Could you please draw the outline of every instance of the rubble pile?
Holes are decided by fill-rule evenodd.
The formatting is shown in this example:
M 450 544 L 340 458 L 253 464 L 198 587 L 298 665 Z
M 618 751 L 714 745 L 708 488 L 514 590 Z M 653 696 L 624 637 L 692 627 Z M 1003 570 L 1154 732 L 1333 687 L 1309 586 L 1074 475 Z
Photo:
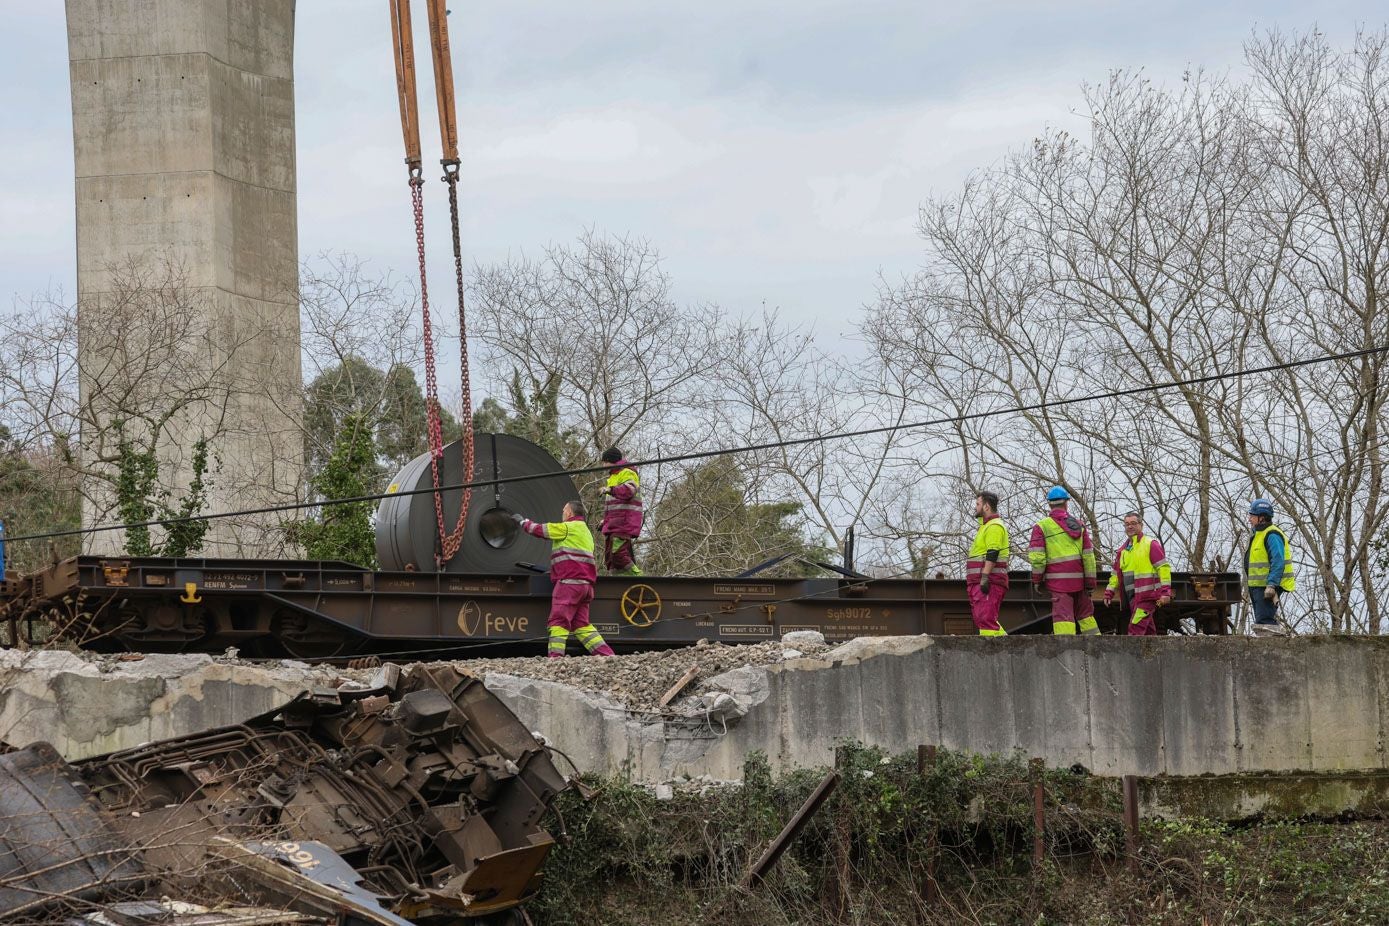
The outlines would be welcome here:
M 506 913 L 535 894 L 553 839 L 541 824 L 554 800 L 568 785 L 545 746 L 475 677 L 441 666 L 402 668 L 387 664 L 367 682 L 344 680 L 334 687 L 313 687 L 281 707 L 243 722 L 70 763 L 45 742 L 0 755 L 0 922 L 47 925 L 94 907 L 131 902 L 140 923 L 300 923 L 294 918 L 199 919 L 195 909 L 204 899 L 246 901 L 316 917 L 315 922 L 405 926 Z M 163 910 L 164 896 L 191 903 Z
M 694 666 L 697 674 L 679 693 L 683 698 L 705 692 L 710 679 L 733 669 L 773 665 L 795 658 L 821 656 L 830 649 L 820 633 L 803 631 L 786 635 L 782 641 L 745 645 L 712 644 L 604 658 L 582 657 L 551 659 L 545 657 L 480 659 L 458 661 L 450 664 L 463 671 L 483 677 L 494 673 L 565 684 L 581 690 L 602 694 L 634 711 L 659 711 L 661 698 Z

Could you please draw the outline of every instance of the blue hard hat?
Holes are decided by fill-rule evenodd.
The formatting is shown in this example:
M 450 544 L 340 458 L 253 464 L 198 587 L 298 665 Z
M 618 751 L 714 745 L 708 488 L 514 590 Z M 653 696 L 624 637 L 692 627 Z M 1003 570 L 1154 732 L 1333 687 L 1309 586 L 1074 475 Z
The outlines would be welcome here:
M 1274 513 L 1274 509 L 1272 501 L 1266 498 L 1259 498 L 1252 501 L 1249 507 L 1249 515 L 1264 516 L 1272 517 Z
M 1072 498 L 1064 487 L 1058 485 L 1052 487 L 1048 492 L 1046 498 L 1048 502 L 1067 501 Z

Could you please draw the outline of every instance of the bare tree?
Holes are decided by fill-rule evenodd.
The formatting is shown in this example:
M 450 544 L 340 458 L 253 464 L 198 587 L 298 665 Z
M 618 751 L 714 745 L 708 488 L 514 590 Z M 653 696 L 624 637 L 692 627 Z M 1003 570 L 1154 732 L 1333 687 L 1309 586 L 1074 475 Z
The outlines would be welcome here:
M 195 445 L 202 441 L 214 448 L 211 477 L 216 479 L 215 448 L 229 434 L 228 413 L 241 394 L 231 368 L 258 333 L 221 326 L 205 292 L 189 284 L 186 269 L 167 255 L 129 261 L 107 268 L 108 289 L 77 304 L 43 296 L 0 318 L 0 404 L 5 424 L 20 446 L 55 453 L 78 474 L 86 522 L 110 521 L 124 505 L 146 506 L 155 515 L 172 511 L 170 501 L 189 491 Z M 133 456 L 145 461 L 150 479 L 136 488 L 122 476 Z
M 562 419 L 580 429 L 593 453 L 615 444 L 632 453 L 669 445 L 675 417 L 691 407 L 700 378 L 709 375 L 716 358 L 716 335 L 722 313 L 711 307 L 688 309 L 677 304 L 655 248 L 640 239 L 606 237 L 589 230 L 574 244 L 548 247 L 540 260 L 522 258 L 478 268 L 469 324 L 481 347 L 481 361 L 500 387 L 519 369 L 540 384 L 557 378 Z
M 1175 91 L 1154 86 L 1141 74 L 1120 73 L 1085 94 L 1092 125 L 1088 142 L 1056 131 L 974 179 L 956 196 L 926 203 L 920 217 L 928 261 L 918 277 L 884 289 L 869 325 L 880 359 L 904 375 L 908 394 L 924 407 L 965 414 L 1023 408 L 1000 418 L 963 420 L 933 434 L 941 473 L 916 462 L 921 475 L 1012 485 L 1030 493 L 1055 480 L 1077 493 L 1091 522 L 1138 504 L 1184 564 L 1196 569 L 1240 567 L 1246 535 L 1242 508 L 1254 494 L 1272 495 L 1293 527 L 1303 593 L 1289 600 L 1312 628 L 1377 631 L 1381 623 L 1370 546 L 1385 530 L 1382 457 L 1384 358 L 1380 353 L 1257 377 L 1227 378 L 1091 403 L 1042 406 L 1081 395 L 1133 390 L 1389 343 L 1379 306 L 1389 223 L 1389 149 L 1384 140 L 1383 35 L 1361 36 L 1351 51 L 1337 54 L 1316 34 L 1292 38 L 1273 34 L 1249 44 L 1252 80 L 1234 85 L 1189 72 Z
M 882 372 L 870 357 L 855 359 L 823 350 L 811 330 L 787 325 L 775 311 L 764 311 L 760 317 L 728 320 L 721 333 L 722 351 L 716 375 L 705 380 L 710 393 L 701 415 L 710 431 L 721 436 L 726 446 L 778 445 L 766 450 L 740 455 L 739 463 L 763 501 L 795 500 L 804 506 L 809 528 L 819 541 L 842 549 L 849 526 L 860 528 L 868 545 L 884 533 L 869 513 L 889 470 L 889 461 L 906 436 L 894 431 L 861 439 L 788 444 L 812 436 L 901 424 L 908 405 L 903 398 L 884 399 L 885 391 L 871 377 Z
M 418 400 L 416 372 L 424 367 L 423 344 L 418 321 L 418 295 L 412 286 L 388 272 L 375 273 L 362 258 L 346 253 L 324 253 L 302 265 L 300 278 L 301 336 L 306 393 L 305 457 L 312 469 L 329 454 L 337 423 L 349 414 L 362 415 L 376 423 L 378 443 L 387 445 L 385 465 L 399 465 L 425 449 L 421 402 L 416 409 L 401 407 L 412 391 Z M 401 428 L 418 429 L 418 433 L 404 434 Z

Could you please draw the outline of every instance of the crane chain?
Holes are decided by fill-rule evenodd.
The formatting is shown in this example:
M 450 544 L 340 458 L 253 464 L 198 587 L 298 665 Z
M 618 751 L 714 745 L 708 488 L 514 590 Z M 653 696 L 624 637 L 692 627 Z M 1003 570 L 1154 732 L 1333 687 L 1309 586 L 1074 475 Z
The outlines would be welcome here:
M 410 181 L 421 287 L 422 326 L 425 361 L 427 426 L 436 523 L 442 548 L 447 534 L 444 524 L 439 469 L 443 451 L 442 431 L 431 318 L 428 296 L 424 227 L 422 177 L 412 170 Z M 436 568 L 441 568 L 447 558 L 436 553 Z
M 461 376 L 461 425 L 463 446 L 463 480 L 472 481 L 475 456 L 467 333 L 464 280 L 458 198 L 459 161 L 444 161 L 444 180 L 448 188 L 453 252 L 455 260 Z M 440 532 L 443 563 L 449 561 L 457 552 L 461 545 L 471 498 L 471 489 L 463 488 L 459 517 L 453 531 L 446 534 L 440 513 Z

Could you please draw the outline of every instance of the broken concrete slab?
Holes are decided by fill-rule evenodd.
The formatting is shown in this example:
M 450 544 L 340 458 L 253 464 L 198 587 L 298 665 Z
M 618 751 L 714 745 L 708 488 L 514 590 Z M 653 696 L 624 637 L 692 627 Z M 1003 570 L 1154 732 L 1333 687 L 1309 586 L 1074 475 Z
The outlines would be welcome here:
M 1240 638 L 1061 638 L 1040 636 L 993 640 L 964 637 L 861 638 L 842 645 L 817 658 L 735 669 L 703 682 L 704 691 L 725 691 L 749 707 L 745 716 L 727 726 L 626 710 L 609 698 L 561 686 L 527 689 L 524 699 L 511 689 L 515 683 L 497 680 L 498 694 L 534 728 L 542 730 L 587 768 L 653 782 L 705 775 L 722 780 L 738 779 L 747 753 L 763 751 L 777 770 L 830 765 L 836 744 L 850 740 L 898 752 L 926 742 L 954 749 L 1040 756 L 1053 766 L 1082 765 L 1099 775 L 1192 775 L 1261 772 L 1372 770 L 1387 768 L 1383 745 L 1389 707 L 1378 680 L 1389 677 L 1389 641 L 1359 637 L 1260 640 Z M 1349 665 L 1366 684 L 1348 684 L 1338 673 Z
M 923 636 L 858 639 L 810 657 L 783 660 L 779 644 L 763 644 L 744 651 L 754 665 L 736 665 L 736 647 L 700 648 L 615 658 L 468 660 L 455 665 L 480 675 L 508 706 L 587 771 L 652 783 L 684 777 L 737 780 L 748 752 L 761 750 L 778 769 L 829 765 L 838 742 L 855 741 L 897 752 L 925 743 L 978 752 L 1020 752 L 1058 766 L 1080 764 L 1100 775 L 1185 775 L 1300 771 L 1323 772 L 1388 769 L 1383 745 L 1389 718 L 1389 640 L 1363 637 L 1271 639 L 1219 638 L 1018 637 L 1005 640 Z M 72 759 L 233 722 L 259 713 L 339 672 L 275 664 L 251 666 L 200 656 L 151 657 L 132 663 L 60 652 L 0 653 L 0 737 L 18 745 L 51 738 Z M 666 711 L 655 709 L 661 693 L 697 659 L 706 674 Z M 738 711 L 716 712 L 698 696 L 723 694 L 737 703 Z
M 50 741 L 64 758 L 71 761 L 131 747 L 135 745 L 240 722 L 284 704 L 307 687 L 324 684 L 341 673 L 330 668 L 308 669 L 219 661 L 205 655 L 150 654 L 137 661 L 57 650 L 35 651 L 0 649 L 0 740 L 18 748 L 37 742 Z

